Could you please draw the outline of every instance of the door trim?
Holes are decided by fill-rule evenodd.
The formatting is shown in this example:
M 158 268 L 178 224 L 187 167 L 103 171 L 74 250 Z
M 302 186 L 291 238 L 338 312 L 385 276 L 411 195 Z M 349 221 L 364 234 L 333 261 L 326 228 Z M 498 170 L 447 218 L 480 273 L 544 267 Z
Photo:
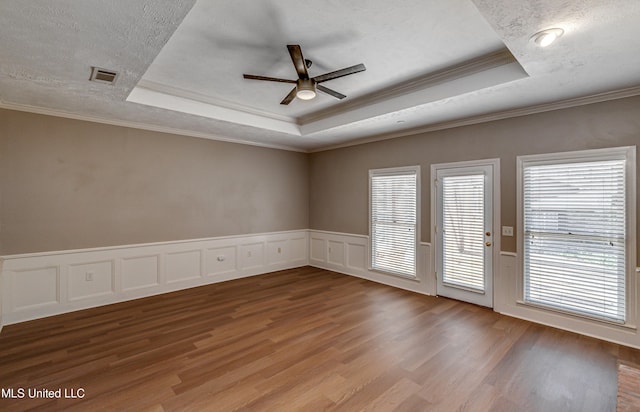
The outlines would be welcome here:
M 487 166 L 492 166 L 493 174 L 492 178 L 493 184 L 493 196 L 492 200 L 493 206 L 492 233 L 494 233 L 493 242 L 492 258 L 493 262 L 492 269 L 492 291 L 493 295 L 491 300 L 492 302 L 491 308 L 495 305 L 496 283 L 496 273 L 499 268 L 501 245 L 501 205 L 500 158 L 487 159 L 431 164 L 430 171 L 430 234 L 432 247 L 430 249 L 431 270 L 437 283 L 437 253 L 438 247 L 435 229 L 437 221 L 437 189 L 435 183 L 437 170 L 466 167 Z

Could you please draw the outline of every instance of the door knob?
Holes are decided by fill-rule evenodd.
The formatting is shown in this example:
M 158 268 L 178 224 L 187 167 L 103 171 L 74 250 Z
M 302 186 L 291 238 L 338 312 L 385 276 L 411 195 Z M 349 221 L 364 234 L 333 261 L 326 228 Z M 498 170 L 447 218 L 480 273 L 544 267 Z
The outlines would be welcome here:
M 485 244 L 486 246 L 490 246 L 493 244 L 490 242 L 486 242 Z

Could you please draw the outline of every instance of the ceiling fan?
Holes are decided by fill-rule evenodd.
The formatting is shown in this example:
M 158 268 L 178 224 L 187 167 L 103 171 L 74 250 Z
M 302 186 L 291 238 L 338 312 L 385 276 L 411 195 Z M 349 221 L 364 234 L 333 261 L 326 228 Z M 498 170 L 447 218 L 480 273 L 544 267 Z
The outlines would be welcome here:
M 313 99 L 316 95 L 316 89 L 323 92 L 339 99 L 344 99 L 346 96 L 320 84 L 329 80 L 335 79 L 366 70 L 364 64 L 360 64 L 310 78 L 307 69 L 311 66 L 312 62 L 303 58 L 300 45 L 287 45 L 287 47 L 298 76 L 298 80 L 283 79 L 256 75 L 242 74 L 245 79 L 261 80 L 296 84 L 289 94 L 279 103 L 283 105 L 287 105 L 296 97 L 305 100 Z

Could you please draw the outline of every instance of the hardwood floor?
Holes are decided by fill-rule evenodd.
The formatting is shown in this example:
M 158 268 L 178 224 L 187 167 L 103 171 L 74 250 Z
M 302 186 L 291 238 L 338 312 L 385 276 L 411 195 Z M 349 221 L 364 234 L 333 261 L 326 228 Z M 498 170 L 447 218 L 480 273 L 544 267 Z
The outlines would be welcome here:
M 157 296 L 8 326 L 0 334 L 0 388 L 26 391 L 23 399 L 0 399 L 0 410 L 100 410 L 171 411 L 175 410 L 310 411 L 330 410 L 353 411 L 615 411 L 617 359 L 640 364 L 640 351 L 508 317 L 477 306 L 443 298 L 429 297 L 318 269 L 305 267 Z M 29 399 L 29 388 L 66 391 L 84 398 L 52 399 Z

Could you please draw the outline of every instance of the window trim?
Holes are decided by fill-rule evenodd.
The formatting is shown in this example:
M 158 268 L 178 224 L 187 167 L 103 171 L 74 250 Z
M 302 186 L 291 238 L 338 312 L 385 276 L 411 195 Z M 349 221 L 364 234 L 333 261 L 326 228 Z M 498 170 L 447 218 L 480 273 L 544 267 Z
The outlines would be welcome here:
M 385 274 L 404 279 L 415 280 L 419 280 L 419 250 L 421 223 L 421 172 L 419 164 L 412 166 L 396 167 L 376 169 L 370 169 L 368 173 L 368 225 L 369 231 L 367 252 L 368 256 L 367 263 L 369 271 Z M 406 174 L 408 173 L 415 173 L 416 177 L 416 222 L 414 248 L 415 257 L 414 266 L 414 274 L 413 276 L 395 272 L 382 270 L 373 267 L 373 230 L 372 207 L 372 177 L 375 175 L 393 175 Z
M 561 314 L 568 317 L 587 320 L 594 323 L 607 324 L 628 328 L 635 329 L 637 321 L 636 237 L 636 146 L 619 147 L 517 156 L 517 253 L 518 259 L 517 282 L 517 304 L 553 313 Z M 625 189 L 626 201 L 626 233 L 625 250 L 626 256 L 625 269 L 625 294 L 626 304 L 625 324 L 602 319 L 598 319 L 572 312 L 526 302 L 524 298 L 525 290 L 524 273 L 524 204 L 523 200 L 524 194 L 523 174 L 525 165 L 538 165 L 568 163 L 574 163 L 604 160 L 626 160 L 625 175 L 626 184 Z

